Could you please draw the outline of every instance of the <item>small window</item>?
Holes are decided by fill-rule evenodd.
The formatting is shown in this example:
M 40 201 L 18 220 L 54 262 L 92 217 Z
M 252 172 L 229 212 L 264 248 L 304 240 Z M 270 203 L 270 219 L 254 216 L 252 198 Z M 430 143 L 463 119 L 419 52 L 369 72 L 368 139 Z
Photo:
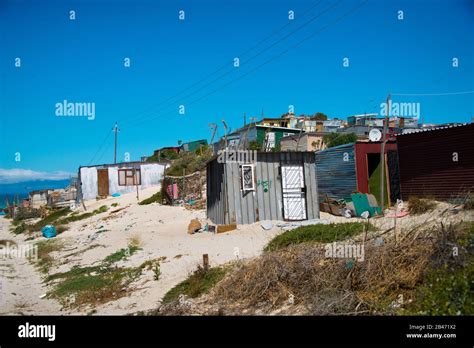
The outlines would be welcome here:
M 251 191 L 255 190 L 255 184 L 254 186 L 255 181 L 254 166 L 252 165 L 241 165 L 241 174 L 242 190 L 245 191 Z
M 140 169 L 119 169 L 118 172 L 119 186 L 126 186 L 141 185 L 141 174 Z M 134 171 L 136 171 L 135 180 L 134 179 Z

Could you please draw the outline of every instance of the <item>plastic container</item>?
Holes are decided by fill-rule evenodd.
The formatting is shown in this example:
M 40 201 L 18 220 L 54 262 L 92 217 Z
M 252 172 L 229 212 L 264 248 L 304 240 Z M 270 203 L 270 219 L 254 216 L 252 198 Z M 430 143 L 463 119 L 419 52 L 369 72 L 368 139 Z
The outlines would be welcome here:
M 50 225 L 47 225 L 41 229 L 42 233 L 45 238 L 51 238 L 56 237 L 57 234 L 56 229 L 54 226 Z

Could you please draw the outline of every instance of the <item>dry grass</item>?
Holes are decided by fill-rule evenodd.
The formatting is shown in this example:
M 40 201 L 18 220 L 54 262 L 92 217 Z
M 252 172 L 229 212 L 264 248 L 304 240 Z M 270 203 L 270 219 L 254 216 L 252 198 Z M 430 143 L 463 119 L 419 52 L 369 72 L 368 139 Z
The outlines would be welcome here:
M 459 257 L 453 260 L 452 253 L 452 245 L 465 235 L 466 231 L 462 224 L 445 226 L 441 224 L 436 229 L 424 230 L 415 228 L 405 233 L 400 240 L 386 238 L 385 243 L 376 247 L 372 240 L 365 245 L 365 260 L 361 262 L 330 258 L 325 258 L 325 250 L 322 245 L 306 244 L 291 246 L 281 250 L 266 253 L 254 260 L 240 265 L 219 283 L 214 289 L 208 303 L 217 304 L 231 313 L 241 313 L 247 310 L 255 311 L 257 308 L 265 314 L 289 304 L 299 305 L 305 308 L 304 313 L 320 315 L 337 314 L 396 314 L 400 312 L 395 302 L 402 297 L 406 301 L 414 298 L 416 287 L 422 283 L 427 270 L 453 263 L 462 263 L 467 250 L 461 248 Z
M 466 197 L 463 205 L 463 209 L 468 210 L 474 210 L 474 194 L 468 194 Z
M 141 248 L 143 245 L 143 243 L 139 235 L 134 235 L 129 238 L 128 239 L 128 245 L 131 247 L 137 248 Z
M 410 197 L 408 201 L 408 209 L 410 213 L 410 214 L 417 215 L 426 213 L 431 211 L 435 209 L 437 204 L 434 200 L 430 199 L 423 199 L 415 197 Z

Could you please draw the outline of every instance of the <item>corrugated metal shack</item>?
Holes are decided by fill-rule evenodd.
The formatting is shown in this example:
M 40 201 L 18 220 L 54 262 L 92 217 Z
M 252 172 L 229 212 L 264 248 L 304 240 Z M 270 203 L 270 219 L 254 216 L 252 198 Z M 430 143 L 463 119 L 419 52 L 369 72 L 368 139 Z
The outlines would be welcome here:
M 401 184 L 401 196 L 406 201 L 410 196 L 423 197 L 430 197 L 446 201 L 459 199 L 468 192 L 474 192 L 474 124 L 426 130 L 397 136 Z
M 321 151 L 315 153 L 316 161 L 318 188 L 320 201 L 324 201 L 326 197 L 338 200 L 342 199 L 349 200 L 352 193 L 356 192 L 365 193 L 373 193 L 379 200 L 379 192 L 374 192 L 379 186 L 380 179 L 376 179 L 380 169 L 380 160 L 381 142 L 357 142 L 334 147 Z M 385 144 L 386 182 L 387 194 L 392 202 L 399 198 L 399 189 L 397 153 L 397 145 L 394 141 L 390 141 Z
M 218 156 L 207 163 L 207 215 L 215 224 L 247 224 L 265 220 L 302 220 L 319 218 L 319 207 L 317 189 L 314 153 L 310 152 L 257 152 L 254 160 L 238 161 L 221 160 Z
M 354 143 L 350 143 L 330 148 L 322 151 L 316 152 L 316 161 L 318 188 L 321 201 L 324 201 L 326 194 L 329 198 L 336 199 L 344 199 L 350 196 L 357 188 Z

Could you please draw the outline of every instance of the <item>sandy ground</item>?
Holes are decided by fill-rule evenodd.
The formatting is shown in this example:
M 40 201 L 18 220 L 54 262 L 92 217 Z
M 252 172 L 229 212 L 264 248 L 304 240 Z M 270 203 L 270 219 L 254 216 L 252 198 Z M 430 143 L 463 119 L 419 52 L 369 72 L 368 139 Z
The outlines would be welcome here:
M 152 271 L 146 272 L 133 285 L 136 289 L 130 295 L 95 308 L 97 314 L 125 314 L 157 308 L 163 295 L 170 289 L 184 279 L 202 263 L 203 254 L 208 254 L 211 266 L 221 265 L 237 258 L 247 258 L 259 255 L 268 241 L 282 231 L 275 226 L 270 230 L 263 230 L 259 224 L 240 226 L 237 230 L 218 234 L 207 232 L 188 234 L 186 230 L 191 219 L 196 218 L 205 223 L 205 210 L 192 211 L 179 207 L 162 206 L 158 204 L 137 205 L 136 193 L 129 193 L 116 198 L 110 197 L 103 200 L 86 202 L 87 212 L 104 205 L 110 206 L 109 211 L 69 224 L 69 230 L 55 237 L 65 242 L 64 250 L 51 255 L 57 260 L 51 273 L 67 271 L 75 265 L 90 265 L 99 262 L 109 255 L 128 246 L 131 237 L 140 240 L 142 249 L 117 265 L 131 267 L 135 267 L 150 259 L 165 258 L 161 263 L 161 275 L 158 281 L 154 280 Z M 25 259 L 12 259 L 7 262 L 11 271 L 8 278 L 2 277 L 2 296 L 0 306 L 0 314 L 86 314 L 90 309 L 85 309 L 80 312 L 60 311 L 60 304 L 52 300 L 38 298 L 48 290 L 41 282 L 41 274 Z M 2 218 L 0 226 L 0 239 L 14 240 L 18 243 L 28 243 L 8 231 L 8 221 Z M 157 191 L 155 187 L 140 192 L 140 200 L 150 196 Z M 127 208 L 116 213 L 110 212 L 123 207 Z M 97 230 L 107 230 L 94 236 Z M 110 207 L 112 203 L 118 203 L 118 207 Z M 65 257 L 74 253 L 79 253 L 74 256 Z M 90 248 L 96 244 L 101 247 Z
M 60 313 L 61 306 L 55 301 L 44 298 L 39 298 L 48 291 L 42 283 L 41 276 L 27 258 L 21 257 L 7 257 L 0 259 L 0 315 L 18 314 L 23 315 L 44 315 Z M 0 240 L 8 240 L 23 245 L 28 244 L 23 241 L 23 237 L 19 237 L 12 234 L 8 229 L 10 222 L 2 217 L 0 217 Z
M 116 198 L 111 197 L 98 201 L 86 201 L 87 211 L 91 211 L 103 205 L 109 206 L 109 211 L 69 225 L 69 230 L 55 237 L 65 242 L 64 249 L 51 255 L 55 258 L 55 265 L 50 272 L 54 273 L 67 271 L 75 265 L 92 265 L 102 261 L 107 256 L 127 246 L 132 238 L 140 241 L 142 249 L 124 261 L 119 261 L 118 266 L 136 267 L 148 260 L 162 258 L 160 280 L 154 280 L 152 271 L 144 272 L 140 278 L 131 285 L 135 289 L 129 295 L 94 308 L 97 314 L 120 315 L 156 309 L 165 293 L 195 270 L 198 264 L 202 264 L 202 254 L 209 254 L 210 266 L 217 266 L 239 258 L 251 258 L 259 255 L 266 243 L 283 231 L 275 225 L 269 230 L 264 230 L 259 223 L 241 226 L 236 230 L 220 234 L 206 232 L 189 235 L 187 229 L 190 220 L 196 218 L 205 223 L 205 210 L 192 211 L 179 207 L 162 206 L 158 204 L 153 204 L 141 206 L 137 204 L 136 193 L 129 193 Z M 27 259 L 1 259 L 0 264 L 0 314 L 88 314 L 92 308 L 85 308 L 78 311 L 65 310 L 54 300 L 40 297 L 49 290 L 42 282 L 43 277 Z M 433 213 L 417 216 L 409 216 L 396 220 L 398 229 L 406 229 L 415 224 L 433 224 L 446 221 L 474 220 L 472 212 L 451 212 L 452 206 L 441 202 Z M 12 240 L 25 245 L 24 236 L 16 236 L 8 231 L 9 221 L 0 217 L 0 240 Z M 393 226 L 396 219 L 386 217 L 370 220 L 382 231 Z M 325 213 L 321 213 L 321 218 L 330 222 L 340 223 L 362 221 L 361 219 L 338 217 Z M 140 192 L 140 200 L 150 196 L 157 191 L 155 187 Z M 126 207 L 115 214 L 111 211 Z M 118 207 L 110 207 L 114 203 L 118 203 Z M 106 229 L 101 234 L 95 232 Z M 36 240 L 44 240 L 43 236 Z

